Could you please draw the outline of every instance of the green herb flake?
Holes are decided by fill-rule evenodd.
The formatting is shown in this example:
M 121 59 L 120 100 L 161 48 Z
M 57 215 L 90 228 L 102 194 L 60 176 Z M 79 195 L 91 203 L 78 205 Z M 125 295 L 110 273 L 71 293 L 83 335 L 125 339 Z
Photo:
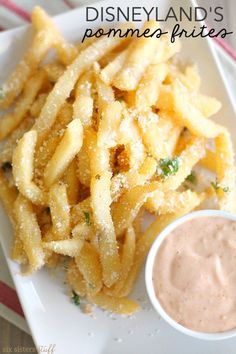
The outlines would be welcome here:
M 228 186 L 224 187 L 221 186 L 217 180 L 215 182 L 211 182 L 211 186 L 215 189 L 216 192 L 220 190 L 221 190 L 225 193 L 228 193 L 230 190 Z
M 217 180 L 215 182 L 211 182 L 211 185 L 215 190 L 216 191 L 220 189 L 220 186 Z
M 89 283 L 89 288 L 93 290 L 95 289 L 95 286 L 91 283 Z
M 85 222 L 87 226 L 91 226 L 90 216 L 89 212 L 83 212 L 84 214 Z
M 80 296 L 75 293 L 77 292 L 73 291 L 73 294 L 72 299 L 75 305 L 78 306 L 80 305 Z
M 179 157 L 178 157 L 171 159 L 169 158 L 161 159 L 157 167 L 156 173 L 157 175 L 163 177 L 161 178 L 165 178 L 176 174 L 179 168 Z
M 187 181 L 195 185 L 197 184 L 197 177 L 195 172 L 193 171 L 187 176 L 186 181 Z
M 228 193 L 230 191 L 229 187 L 226 187 L 222 188 L 222 189 L 224 193 Z
M 0 88 L 0 99 L 4 99 L 5 95 L 3 90 L 4 89 Z

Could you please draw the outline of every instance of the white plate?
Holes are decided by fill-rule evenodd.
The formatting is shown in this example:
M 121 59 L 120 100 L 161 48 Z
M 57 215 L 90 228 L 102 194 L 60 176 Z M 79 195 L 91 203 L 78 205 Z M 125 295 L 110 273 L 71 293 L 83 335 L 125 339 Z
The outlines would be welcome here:
M 12 229 L 4 211 L 0 208 L 0 222 L 1 226 L 0 235 L 1 242 L 13 279 L 36 345 L 43 345 L 56 344 L 56 354 L 74 353 L 79 354 L 170 354 L 174 353 L 187 354 L 235 354 L 236 339 L 230 339 L 219 343 L 205 342 L 190 338 L 177 332 L 161 320 L 152 308 L 146 295 L 143 274 L 140 278 L 134 293 L 134 297 L 140 299 L 143 310 L 128 319 L 111 315 L 100 310 L 96 310 L 93 318 L 81 313 L 79 309 L 68 298 L 66 285 L 63 284 L 63 274 L 51 276 L 50 272 L 45 269 L 30 277 L 21 277 L 18 265 L 11 261 L 9 257 L 12 237 Z M 203 92 L 213 95 L 222 101 L 224 107 L 215 119 L 224 124 L 231 130 L 232 136 L 236 136 L 236 128 L 234 111 L 220 74 L 219 64 L 208 41 L 201 39 L 190 39 L 183 42 L 184 49 L 183 57 L 195 62 L 199 65 L 203 83 Z M 0 80 L 3 81 L 22 55 L 32 36 L 31 30 L 27 28 L 22 28 L 0 34 Z M 81 8 L 56 17 L 56 21 L 65 36 L 71 40 L 79 40 L 86 27 L 91 27 L 85 21 L 85 9 Z M 158 5 L 164 13 L 169 6 L 179 6 L 175 0 L 158 0 Z M 118 6 L 140 6 L 140 1 L 132 0 L 120 0 Z M 144 0 L 141 6 L 158 6 L 154 0 Z M 93 6 L 114 6 L 113 1 L 104 1 Z M 182 0 L 180 5 L 187 8 L 192 4 L 187 0 Z M 195 24 L 182 23 L 185 29 Z M 94 27 L 100 23 L 93 23 Z

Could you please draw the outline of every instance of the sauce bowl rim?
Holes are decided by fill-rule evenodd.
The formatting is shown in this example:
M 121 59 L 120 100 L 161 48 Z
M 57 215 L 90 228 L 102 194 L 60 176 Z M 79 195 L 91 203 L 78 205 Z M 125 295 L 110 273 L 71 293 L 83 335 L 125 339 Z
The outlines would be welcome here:
M 231 338 L 236 335 L 236 327 L 233 329 L 221 332 L 201 332 L 190 329 L 180 324 L 173 319 L 164 309 L 160 303 L 155 293 L 152 279 L 154 262 L 158 251 L 162 243 L 165 239 L 170 233 L 172 231 L 185 222 L 196 218 L 207 217 L 221 217 L 232 220 L 236 222 L 236 215 L 224 211 L 207 209 L 207 210 L 194 211 L 183 216 L 178 218 L 172 222 L 159 233 L 149 251 L 146 262 L 145 269 L 145 279 L 146 289 L 150 300 L 154 308 L 163 319 L 170 325 L 175 329 L 185 334 L 199 339 L 208 340 L 220 340 L 224 339 Z

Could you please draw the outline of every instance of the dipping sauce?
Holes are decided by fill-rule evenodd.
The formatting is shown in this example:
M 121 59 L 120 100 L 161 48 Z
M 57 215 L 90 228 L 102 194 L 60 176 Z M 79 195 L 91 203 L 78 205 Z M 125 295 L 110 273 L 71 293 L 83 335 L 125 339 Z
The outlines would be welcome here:
M 203 332 L 222 332 L 227 331 L 236 327 L 236 222 L 222 217 L 199 217 L 185 222 L 173 230 L 163 241 L 157 253 L 154 264 L 153 273 L 153 281 L 155 293 L 162 307 L 170 317 L 180 324 L 192 330 Z

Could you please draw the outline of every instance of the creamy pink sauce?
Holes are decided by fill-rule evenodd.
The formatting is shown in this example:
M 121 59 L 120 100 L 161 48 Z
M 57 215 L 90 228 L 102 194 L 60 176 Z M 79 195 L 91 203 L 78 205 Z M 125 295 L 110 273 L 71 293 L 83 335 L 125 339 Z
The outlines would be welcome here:
M 156 256 L 153 271 L 153 282 L 156 295 L 160 303 L 169 316 L 185 327 L 198 331 L 207 332 L 221 332 L 232 329 L 236 327 L 236 222 L 220 217 L 200 217 L 184 223 L 172 231 L 163 242 Z

